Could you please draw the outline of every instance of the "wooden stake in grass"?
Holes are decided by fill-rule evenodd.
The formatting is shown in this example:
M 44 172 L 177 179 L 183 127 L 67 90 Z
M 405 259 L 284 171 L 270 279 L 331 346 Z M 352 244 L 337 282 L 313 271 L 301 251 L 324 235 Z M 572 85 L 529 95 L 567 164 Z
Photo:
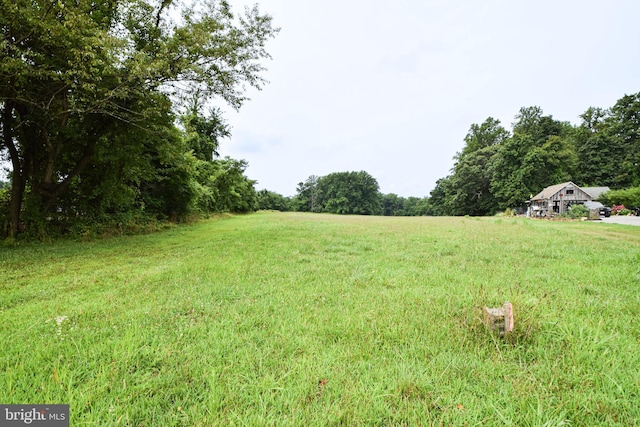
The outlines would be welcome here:
M 497 332 L 501 336 L 505 336 L 513 330 L 514 326 L 513 308 L 511 303 L 507 301 L 502 307 L 496 308 L 492 308 L 484 307 L 484 321 L 488 328 Z

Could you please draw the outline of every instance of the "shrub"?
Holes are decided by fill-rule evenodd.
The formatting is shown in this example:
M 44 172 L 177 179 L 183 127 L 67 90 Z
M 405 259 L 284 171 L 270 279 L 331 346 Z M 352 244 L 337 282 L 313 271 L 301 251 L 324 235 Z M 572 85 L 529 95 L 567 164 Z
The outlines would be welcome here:
M 608 205 L 613 205 L 640 206 L 640 187 L 633 187 L 628 189 L 616 190 L 612 190 L 605 193 L 601 195 L 599 199 L 603 204 Z
M 627 210 L 626 209 L 624 205 L 614 205 L 611 207 L 611 211 L 612 215 L 620 215 L 623 210 Z
M 568 212 L 568 216 L 571 218 L 575 219 L 589 216 L 589 209 L 583 205 L 572 205 Z
M 506 208 L 502 215 L 503 216 L 514 216 L 515 214 L 515 212 L 510 208 Z

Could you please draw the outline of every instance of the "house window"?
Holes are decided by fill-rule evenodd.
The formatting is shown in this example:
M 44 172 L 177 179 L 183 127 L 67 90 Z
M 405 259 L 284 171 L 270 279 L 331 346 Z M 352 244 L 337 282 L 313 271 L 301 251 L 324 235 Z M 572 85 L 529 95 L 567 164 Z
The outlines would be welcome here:
M 572 189 L 567 189 L 566 192 L 567 195 L 572 195 L 574 194 L 574 190 Z

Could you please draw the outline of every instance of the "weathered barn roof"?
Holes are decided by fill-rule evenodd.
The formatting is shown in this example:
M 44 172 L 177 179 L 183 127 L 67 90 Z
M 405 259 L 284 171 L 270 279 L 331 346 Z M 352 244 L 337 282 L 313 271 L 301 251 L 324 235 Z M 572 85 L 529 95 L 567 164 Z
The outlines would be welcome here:
M 550 199 L 554 195 L 569 185 L 572 185 L 573 187 L 580 188 L 572 182 L 570 181 L 544 188 L 540 193 L 531 198 L 532 201 L 539 200 L 545 200 Z

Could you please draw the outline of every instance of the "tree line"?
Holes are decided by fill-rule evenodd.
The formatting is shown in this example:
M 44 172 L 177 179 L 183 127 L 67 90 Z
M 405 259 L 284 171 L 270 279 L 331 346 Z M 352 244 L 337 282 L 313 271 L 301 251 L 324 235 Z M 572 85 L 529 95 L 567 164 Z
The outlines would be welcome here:
M 621 97 L 612 108 L 606 109 L 590 107 L 580 116 L 581 122 L 576 125 L 556 120 L 550 115 L 545 115 L 540 107 L 521 108 L 510 131 L 504 128 L 497 119 L 489 117 L 481 124 L 472 124 L 464 140 L 466 145 L 454 158 L 454 164 L 450 175 L 439 180 L 430 195 L 430 203 L 434 215 L 490 215 L 507 208 L 523 207 L 529 198 L 548 186 L 568 181 L 572 181 L 580 186 L 607 186 L 616 191 L 640 186 L 640 93 Z
M 325 176 L 318 176 L 312 175 L 303 182 L 298 183 L 295 197 L 285 197 L 277 193 L 267 190 L 260 190 L 257 195 L 257 209 L 271 210 L 345 214 L 400 216 L 419 216 L 431 214 L 427 197 L 402 197 L 395 194 L 382 194 L 379 189 L 379 185 L 376 179 L 365 171 L 331 173 Z
M 20 233 L 40 236 L 108 223 L 119 224 L 156 219 L 181 219 L 194 212 L 249 211 L 255 207 L 255 183 L 244 175 L 247 163 L 217 156 L 219 141 L 230 133 L 218 109 L 207 107 L 216 98 L 237 109 L 246 101 L 245 87 L 263 87 L 261 60 L 269 58 L 264 44 L 277 33 L 268 15 L 261 14 L 256 7 L 236 16 L 227 1 L 211 0 L 188 2 L 133 0 L 78 0 L 73 2 L 0 0 L 0 157 L 9 164 L 9 182 L 0 186 L 0 234 L 13 239 Z
M 509 131 L 499 121 L 489 116 L 482 124 L 472 124 L 464 140 L 465 144 L 462 150 L 456 154 L 451 174 L 438 180 L 429 197 L 401 197 L 394 194 L 380 194 L 376 180 L 365 172 L 333 173 L 323 177 L 311 176 L 304 182 L 298 184 L 296 195 L 290 199 L 264 189 L 258 193 L 258 208 L 344 214 L 395 215 L 409 216 L 422 215 L 492 215 L 507 208 L 516 209 L 525 207 L 527 200 L 547 186 L 571 180 L 580 186 L 607 186 L 614 190 L 603 196 L 603 201 L 608 204 L 626 204 L 630 206 L 640 206 L 640 93 L 624 96 L 608 109 L 589 107 L 580 117 L 582 121 L 578 125 L 556 120 L 550 115 L 545 115 L 540 107 L 522 107 Z
M 521 206 L 531 196 L 550 184 L 571 180 L 579 185 L 606 186 L 619 190 L 640 186 L 640 94 L 626 95 L 608 109 L 588 108 L 578 126 L 556 120 L 538 107 L 521 108 L 509 131 L 493 118 L 471 126 L 449 176 L 439 179 L 429 197 L 407 197 L 380 193 L 377 181 L 366 172 L 337 172 L 322 177 L 312 176 L 298 185 L 296 196 L 288 198 L 267 190 L 255 191 L 255 182 L 245 175 L 247 161 L 218 157 L 219 143 L 231 134 L 219 109 L 209 107 L 215 98 L 237 109 L 246 101 L 245 87 L 263 87 L 261 61 L 269 58 L 265 43 L 278 32 L 269 15 L 261 14 L 256 7 L 235 15 L 227 1 L 211 0 L 192 2 L 125 0 L 58 2 L 0 0 L 0 160 L 10 163 L 8 182 L 0 182 L 0 236 L 13 239 L 20 233 L 37 237 L 162 220 L 181 220 L 190 215 L 217 212 L 248 212 L 258 209 L 271 209 L 373 215 L 487 215 L 509 207 Z

